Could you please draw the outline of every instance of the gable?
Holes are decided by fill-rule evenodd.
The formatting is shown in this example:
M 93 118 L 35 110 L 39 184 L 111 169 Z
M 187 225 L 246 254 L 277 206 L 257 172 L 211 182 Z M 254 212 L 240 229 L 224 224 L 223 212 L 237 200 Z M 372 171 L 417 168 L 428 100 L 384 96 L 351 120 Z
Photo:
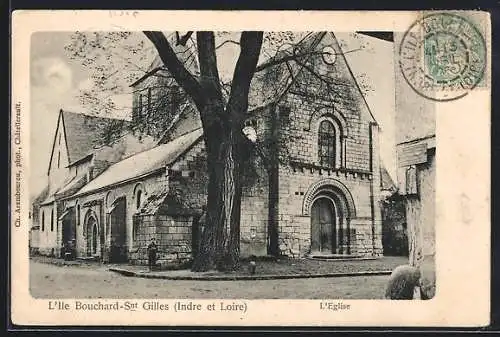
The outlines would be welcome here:
M 56 169 L 67 167 L 68 163 L 68 154 L 66 134 L 64 130 L 64 122 L 62 117 L 62 113 L 60 113 L 58 119 L 54 136 L 48 168 L 47 174 L 50 174 L 51 170 Z
M 352 115 L 360 120 L 377 123 L 367 103 L 356 78 L 353 73 L 341 47 L 340 46 L 333 32 L 329 32 L 322 35 L 321 39 L 314 47 L 312 56 L 303 62 L 302 70 L 296 76 L 294 83 L 290 87 L 288 92 L 310 98 L 327 106 L 331 106 L 336 110 L 340 112 L 347 118 Z M 332 53 L 330 57 L 328 52 Z
M 91 154 L 93 149 L 102 145 L 104 141 L 103 138 L 104 130 L 112 124 L 114 129 L 119 133 L 128 126 L 128 122 L 123 120 L 101 117 L 91 116 L 83 114 L 70 112 L 61 110 L 62 121 L 64 128 L 64 133 L 66 138 L 68 158 L 68 166 Z

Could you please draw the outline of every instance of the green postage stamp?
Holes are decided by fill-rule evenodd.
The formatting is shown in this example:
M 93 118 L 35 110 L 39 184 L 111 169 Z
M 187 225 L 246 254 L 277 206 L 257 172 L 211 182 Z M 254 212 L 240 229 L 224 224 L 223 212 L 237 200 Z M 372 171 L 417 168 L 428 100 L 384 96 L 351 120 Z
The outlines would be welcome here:
M 411 26 L 405 34 L 400 47 L 400 66 L 405 79 L 414 90 L 425 97 L 440 101 L 454 100 L 462 97 L 479 85 L 485 76 L 486 64 L 486 42 L 481 28 L 464 13 L 458 14 L 445 12 L 425 14 Z

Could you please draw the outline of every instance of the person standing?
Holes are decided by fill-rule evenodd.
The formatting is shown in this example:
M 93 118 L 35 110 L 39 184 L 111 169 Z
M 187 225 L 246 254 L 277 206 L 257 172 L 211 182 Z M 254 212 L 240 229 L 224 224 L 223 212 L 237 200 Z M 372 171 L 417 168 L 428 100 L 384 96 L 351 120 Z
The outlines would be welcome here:
M 154 266 L 156 265 L 157 253 L 157 249 L 158 249 L 157 245 L 155 241 L 155 238 L 151 238 L 151 242 L 149 244 L 147 248 L 148 254 L 148 261 L 149 271 L 152 271 Z

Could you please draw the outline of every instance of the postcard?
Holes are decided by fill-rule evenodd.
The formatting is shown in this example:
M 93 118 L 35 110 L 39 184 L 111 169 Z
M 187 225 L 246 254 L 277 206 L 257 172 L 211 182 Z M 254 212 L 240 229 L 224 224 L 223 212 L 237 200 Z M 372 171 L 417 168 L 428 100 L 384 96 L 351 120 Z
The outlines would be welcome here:
M 12 14 L 12 35 L 10 272 L 11 320 L 16 326 L 175 326 L 442 327 L 478 327 L 490 324 L 490 157 L 491 33 L 489 13 L 478 11 L 271 11 L 19 10 Z

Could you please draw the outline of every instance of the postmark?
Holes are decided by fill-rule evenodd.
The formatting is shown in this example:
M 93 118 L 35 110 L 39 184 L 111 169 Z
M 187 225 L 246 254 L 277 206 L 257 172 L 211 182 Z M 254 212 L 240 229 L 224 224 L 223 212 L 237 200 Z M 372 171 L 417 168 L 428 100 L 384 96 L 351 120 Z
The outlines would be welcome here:
M 478 86 L 484 77 L 486 66 L 486 43 L 479 29 L 470 21 L 460 15 L 448 13 L 438 13 L 423 16 L 412 25 L 405 33 L 399 48 L 399 63 L 403 76 L 408 84 L 420 95 L 428 99 L 439 101 L 447 101 L 459 99 Z

